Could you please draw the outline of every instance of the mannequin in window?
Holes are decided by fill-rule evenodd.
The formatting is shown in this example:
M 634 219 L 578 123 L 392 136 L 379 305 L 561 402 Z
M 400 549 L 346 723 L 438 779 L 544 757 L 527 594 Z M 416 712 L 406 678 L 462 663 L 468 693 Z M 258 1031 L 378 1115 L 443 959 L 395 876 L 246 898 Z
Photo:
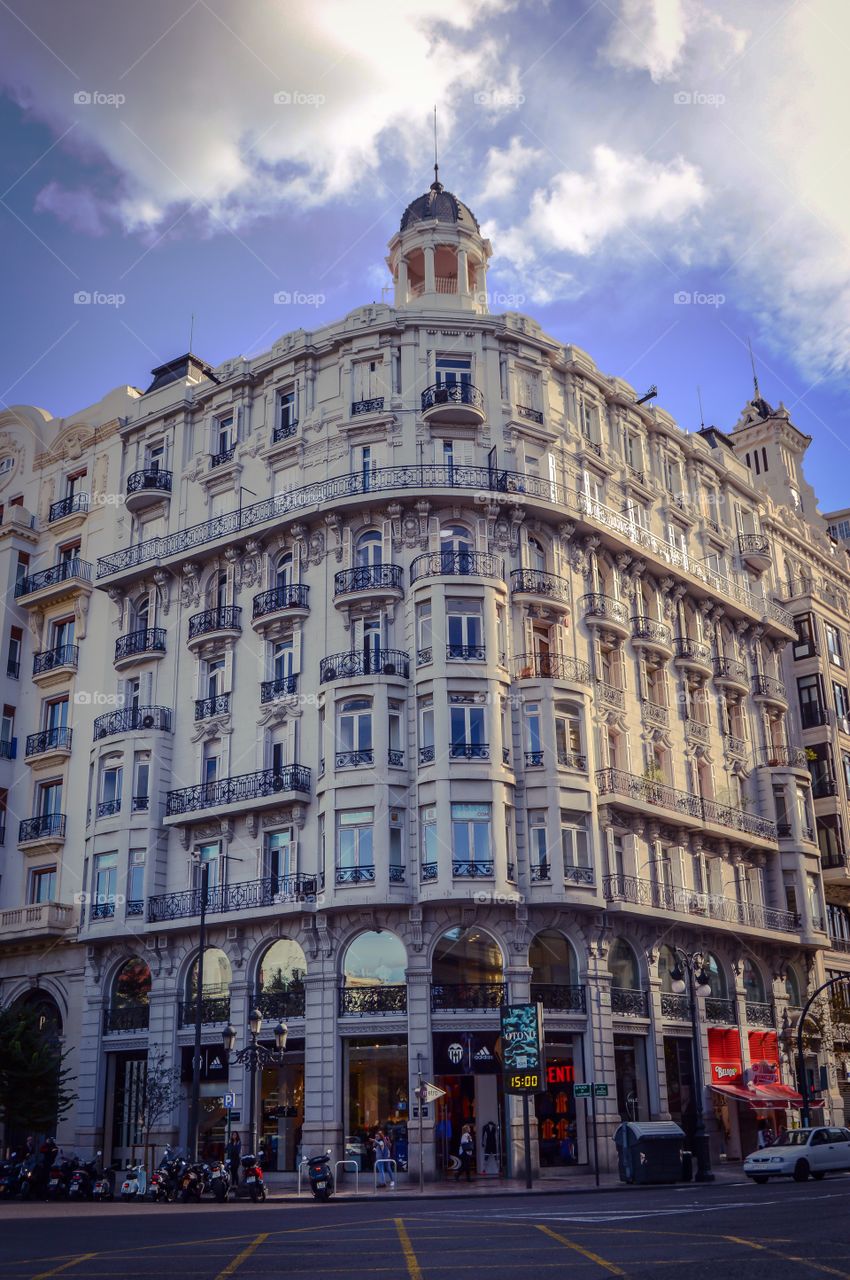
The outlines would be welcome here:
M 498 1133 L 496 1124 L 492 1121 L 488 1121 L 483 1127 L 481 1135 L 481 1144 L 483 1156 L 483 1172 L 486 1176 L 491 1173 L 498 1174 L 499 1170 L 498 1161 Z M 494 1166 L 491 1168 L 491 1161 Z

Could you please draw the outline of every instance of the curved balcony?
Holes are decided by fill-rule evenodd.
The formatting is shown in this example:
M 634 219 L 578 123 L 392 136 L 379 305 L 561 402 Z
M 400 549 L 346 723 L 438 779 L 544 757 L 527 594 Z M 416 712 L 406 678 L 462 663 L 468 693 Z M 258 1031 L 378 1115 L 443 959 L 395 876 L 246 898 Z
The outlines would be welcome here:
M 125 495 L 125 507 L 131 512 L 142 510 L 164 500 L 170 500 L 173 478 L 171 471 L 154 468 L 146 468 L 132 473 L 128 477 Z
M 72 516 L 84 516 L 88 513 L 90 502 L 89 493 L 77 493 L 66 497 L 50 505 L 48 512 L 48 522 L 52 524 Z
M 631 774 L 618 769 L 599 769 L 596 774 L 596 788 L 599 796 L 608 795 L 618 798 L 624 807 L 635 807 L 644 812 L 661 810 L 703 824 L 708 824 L 741 832 L 753 838 L 777 843 L 777 828 L 773 821 L 692 793 L 680 791 L 652 777 Z
M 194 649 L 212 640 L 231 638 L 241 633 L 241 619 L 242 609 L 238 606 L 225 606 L 208 609 L 189 618 L 188 641 L 190 649 Z
M 570 596 L 569 581 L 563 577 L 536 569 L 525 568 L 511 571 L 510 580 L 511 592 L 515 602 L 554 607 L 559 612 L 568 612 L 570 607 Z
M 79 658 L 78 646 L 70 644 L 58 646 L 52 649 L 43 651 L 34 655 L 33 660 L 33 681 L 37 684 L 48 684 L 70 675 L 77 670 Z
M 514 660 L 514 679 L 548 679 L 558 680 L 568 683 L 589 686 L 591 682 L 591 674 L 589 664 L 581 660 L 569 656 L 552 653 L 518 654 Z
M 687 637 L 675 637 L 674 642 L 674 661 L 677 666 L 686 670 L 692 670 L 702 675 L 713 674 L 713 656 L 710 646 L 700 641 Z
M 368 649 L 339 653 L 323 658 L 320 664 L 320 683 L 328 683 L 335 680 L 380 675 L 409 679 L 409 656 L 406 652 L 394 649 Z
M 719 686 L 729 687 L 741 692 L 749 693 L 750 687 L 750 679 L 746 663 L 736 658 L 718 656 L 713 659 L 713 674 L 714 682 Z
M 754 928 L 794 933 L 800 929 L 800 918 L 797 914 L 752 903 L 743 902 L 718 895 L 661 884 L 655 881 L 622 874 L 604 876 L 603 892 L 607 902 L 622 902 L 667 912 L 671 912 Z
M 763 572 L 771 566 L 772 561 L 769 538 L 765 535 L 760 533 L 743 533 L 738 535 L 738 547 L 741 558 L 750 568 L 759 573 Z
M 446 661 L 471 662 L 481 663 L 486 661 L 486 647 L 482 644 L 468 644 L 448 643 L 446 647 Z
M 388 563 L 380 563 L 371 565 L 357 566 L 337 572 L 334 579 L 334 601 L 337 606 L 344 606 L 367 592 L 371 600 L 384 603 L 400 600 L 403 595 L 403 570 L 401 566 Z
M 434 384 L 422 392 L 421 399 L 422 418 L 427 422 L 439 423 L 478 424 L 484 421 L 485 415 L 484 398 L 483 393 L 469 382 L 458 382 L 447 385 Z
M 625 639 L 630 635 L 630 621 L 627 606 L 623 602 L 599 593 L 589 593 L 580 598 L 579 605 L 585 621 L 589 626 L 598 626 Z
M 760 673 L 755 679 L 753 686 L 753 697 L 768 706 L 773 706 L 786 711 L 789 706 L 789 699 L 784 683 L 780 680 Z
M 35 760 L 40 764 L 44 764 L 53 762 L 57 763 L 69 757 L 71 753 L 72 731 L 68 726 L 55 726 L 27 736 L 25 746 L 25 757 L 28 761 Z
M 462 741 L 457 741 L 449 743 L 449 759 L 463 759 L 473 761 L 488 761 L 490 757 L 489 743 L 484 742 L 474 743 Z
M 118 671 L 136 663 L 151 658 L 158 659 L 164 657 L 166 650 L 166 633 L 164 628 L 157 627 L 137 630 L 120 637 L 115 642 L 114 665 Z
M 163 706 L 144 705 L 124 708 L 107 713 L 96 718 L 93 727 L 93 740 L 98 741 L 110 736 L 132 732 L 146 732 L 155 730 L 171 732 L 171 709 Z
M 755 753 L 754 764 L 756 768 L 760 767 L 797 770 L 809 775 L 808 763 L 805 748 L 792 746 L 764 748 Z
M 166 800 L 166 820 L 213 808 L 220 809 L 236 805 L 256 809 L 270 797 L 277 804 L 288 794 L 300 798 L 311 793 L 311 772 L 309 768 L 298 764 L 289 764 L 276 769 L 267 769 L 169 791 Z
M 64 843 L 66 827 L 66 815 L 61 813 L 52 813 L 34 816 L 20 821 L 18 843 L 22 847 L 37 847 L 41 850 L 47 848 L 56 849 Z
M 274 587 L 253 597 L 252 606 L 252 625 L 254 629 L 260 631 L 277 621 L 307 617 L 309 613 L 309 586 L 301 583 L 294 583 Z
M 76 558 L 62 561 L 40 572 L 23 577 L 15 586 L 15 598 L 27 607 L 38 607 L 82 594 L 90 594 L 92 590 L 92 565 L 80 559 Z
M 272 876 L 250 881 L 237 881 L 212 887 L 207 891 L 206 914 L 222 914 L 290 903 L 295 904 L 314 902 L 317 891 L 317 877 L 309 875 L 295 874 L 288 876 Z M 152 923 L 195 917 L 200 915 L 201 893 L 199 888 L 189 888 L 170 893 L 152 896 L 147 900 L 147 920 Z M 303 988 L 301 994 L 301 1014 L 303 1017 Z
M 673 641 L 671 629 L 667 624 L 643 615 L 638 615 L 631 618 L 631 636 L 633 645 L 658 654 L 665 658 L 670 658 L 673 653 Z
M 497 579 L 504 582 L 504 563 L 501 557 L 488 553 L 468 551 L 445 551 L 429 552 L 414 558 L 410 568 L 410 579 L 411 585 L 422 579 L 447 576 L 451 577 L 462 576 L 479 577 Z

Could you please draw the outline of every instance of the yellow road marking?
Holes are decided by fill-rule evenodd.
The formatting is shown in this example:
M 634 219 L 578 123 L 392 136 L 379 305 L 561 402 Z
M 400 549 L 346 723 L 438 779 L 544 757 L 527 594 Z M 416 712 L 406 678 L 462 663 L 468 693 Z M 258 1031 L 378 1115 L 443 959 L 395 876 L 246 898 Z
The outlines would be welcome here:
M 625 1272 L 614 1264 L 607 1261 L 597 1254 L 570 1240 L 566 1237 L 541 1224 L 537 1224 L 537 1229 L 567 1247 L 589 1259 L 613 1275 L 620 1276 L 626 1276 Z
M 226 1280 L 255 1252 L 258 1247 L 268 1239 L 270 1233 L 266 1232 L 260 1234 L 228 1263 L 216 1276 L 214 1280 Z
M 743 1245 L 759 1251 L 763 1251 L 780 1259 L 804 1265 L 819 1272 L 840 1277 L 844 1280 L 850 1280 L 850 1273 L 798 1256 L 784 1253 L 748 1239 L 734 1236 L 728 1236 L 723 1237 L 728 1241 Z
M 399 1239 L 404 1255 L 410 1280 L 422 1280 L 422 1273 L 408 1233 L 402 1219 L 399 1217 L 394 1219 Z
M 38 1274 L 31 1280 L 47 1280 L 48 1277 L 54 1276 L 80 1263 L 98 1256 L 93 1252 L 89 1252 L 74 1257 L 66 1261 L 53 1269 Z

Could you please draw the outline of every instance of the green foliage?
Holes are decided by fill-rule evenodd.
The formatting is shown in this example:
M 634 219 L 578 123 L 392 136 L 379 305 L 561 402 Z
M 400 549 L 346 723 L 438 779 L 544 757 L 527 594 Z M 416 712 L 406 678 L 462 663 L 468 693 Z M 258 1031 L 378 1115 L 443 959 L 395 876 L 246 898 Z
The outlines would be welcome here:
M 55 1129 L 57 1120 L 70 1109 L 76 1096 L 68 1087 L 71 1078 L 69 1069 L 64 1065 L 67 1054 L 50 1028 L 45 1026 L 36 1010 L 18 1006 L 0 1010 L 0 1119 L 8 1131 L 41 1133 Z

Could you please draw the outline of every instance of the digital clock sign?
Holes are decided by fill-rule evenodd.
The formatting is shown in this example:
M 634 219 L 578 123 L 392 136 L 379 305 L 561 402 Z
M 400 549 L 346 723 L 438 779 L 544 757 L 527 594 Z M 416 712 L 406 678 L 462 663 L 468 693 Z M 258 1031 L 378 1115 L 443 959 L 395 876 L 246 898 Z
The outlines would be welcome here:
M 503 1006 L 501 1013 L 501 1042 L 505 1092 L 511 1094 L 534 1094 L 546 1091 L 543 1045 L 542 1004 Z

